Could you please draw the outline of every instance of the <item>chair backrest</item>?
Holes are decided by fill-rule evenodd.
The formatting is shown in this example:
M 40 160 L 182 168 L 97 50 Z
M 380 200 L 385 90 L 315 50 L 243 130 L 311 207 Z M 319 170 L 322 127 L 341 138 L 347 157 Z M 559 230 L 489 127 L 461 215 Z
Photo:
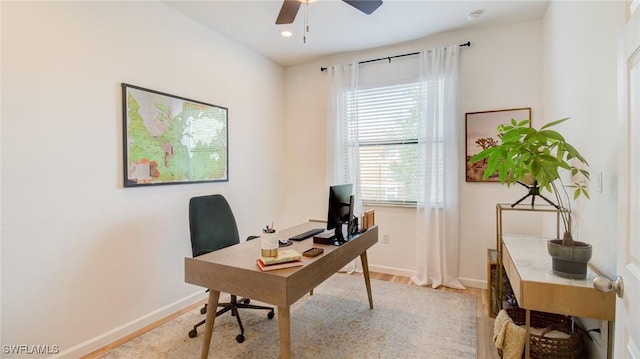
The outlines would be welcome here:
M 236 222 L 232 211 L 226 199 L 219 194 L 191 198 L 189 204 L 189 218 L 192 252 L 194 257 L 239 243 L 239 235 Z

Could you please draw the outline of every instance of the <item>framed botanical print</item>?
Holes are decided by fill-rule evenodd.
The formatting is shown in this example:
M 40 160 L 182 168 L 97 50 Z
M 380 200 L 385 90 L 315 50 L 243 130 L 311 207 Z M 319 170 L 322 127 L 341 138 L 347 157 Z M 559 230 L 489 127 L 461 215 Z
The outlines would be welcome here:
M 531 120 L 531 108 L 518 108 L 514 109 L 497 110 L 465 113 L 465 118 L 466 138 L 465 136 L 466 158 L 466 182 L 500 182 L 496 173 L 484 180 L 483 175 L 486 168 L 486 160 L 477 162 L 470 164 L 469 159 L 478 153 L 487 148 L 495 146 L 500 143 L 500 134 L 497 133 L 497 127 L 501 124 L 508 124 L 513 118 L 519 122 L 525 120 Z

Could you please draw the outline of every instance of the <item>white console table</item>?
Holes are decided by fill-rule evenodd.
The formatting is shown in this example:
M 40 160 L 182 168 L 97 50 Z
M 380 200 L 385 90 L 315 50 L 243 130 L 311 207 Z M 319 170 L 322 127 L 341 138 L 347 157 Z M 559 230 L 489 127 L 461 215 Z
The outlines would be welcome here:
M 615 292 L 611 291 L 606 293 L 598 291 L 593 287 L 592 280 L 599 275 L 589 268 L 586 279 L 579 280 L 563 278 L 552 273 L 551 259 L 547 252 L 547 238 L 527 236 L 502 235 L 502 264 L 509 279 L 514 293 L 520 307 L 526 310 L 526 326 L 525 357 L 529 359 L 529 338 L 530 310 L 580 317 L 585 317 L 608 321 L 608 358 L 612 358 L 612 350 L 613 322 L 615 318 Z

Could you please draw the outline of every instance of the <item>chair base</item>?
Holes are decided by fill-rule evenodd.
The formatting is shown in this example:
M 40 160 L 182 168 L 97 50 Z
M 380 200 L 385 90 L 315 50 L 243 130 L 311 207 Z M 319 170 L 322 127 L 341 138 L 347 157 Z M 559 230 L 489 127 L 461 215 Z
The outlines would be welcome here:
M 238 310 L 239 308 L 268 310 L 267 319 L 273 319 L 275 315 L 274 308 L 265 306 L 254 305 L 250 304 L 250 299 L 245 298 L 238 301 L 236 295 L 231 295 L 231 299 L 229 303 L 219 303 L 218 306 L 223 308 L 216 312 L 216 317 L 217 317 L 229 311 L 231 311 L 232 316 L 235 316 L 240 328 L 240 334 L 236 336 L 236 342 L 241 343 L 245 340 L 244 333 L 244 329 Z M 188 334 L 191 339 L 197 336 L 197 328 L 205 323 L 206 319 L 196 324 Z M 207 311 L 207 305 L 206 303 L 200 312 L 204 315 Z

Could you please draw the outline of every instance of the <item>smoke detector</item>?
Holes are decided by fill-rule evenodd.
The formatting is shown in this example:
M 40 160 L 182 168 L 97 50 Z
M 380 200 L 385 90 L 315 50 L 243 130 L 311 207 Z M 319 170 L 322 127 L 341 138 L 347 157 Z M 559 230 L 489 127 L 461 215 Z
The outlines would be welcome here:
M 471 21 L 475 21 L 482 15 L 483 11 L 481 10 L 477 10 L 468 14 L 467 19 L 467 20 L 471 22 Z

